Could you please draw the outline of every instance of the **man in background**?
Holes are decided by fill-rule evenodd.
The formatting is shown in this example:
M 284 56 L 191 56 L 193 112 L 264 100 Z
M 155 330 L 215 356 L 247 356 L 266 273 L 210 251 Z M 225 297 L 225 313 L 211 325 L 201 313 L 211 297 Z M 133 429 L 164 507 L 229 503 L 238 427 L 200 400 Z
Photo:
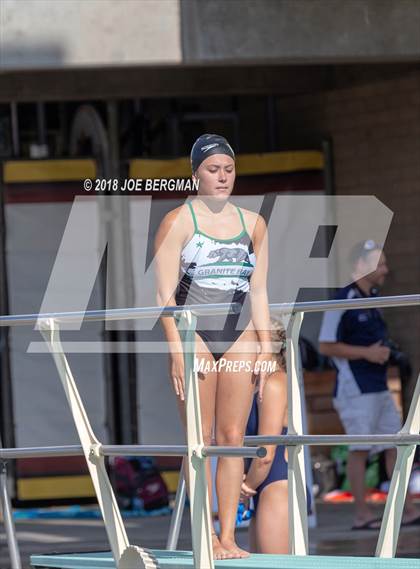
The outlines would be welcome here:
M 390 354 L 387 328 L 380 311 L 374 308 L 361 308 L 350 310 L 325 311 L 319 337 L 319 349 L 320 353 L 331 358 L 337 370 L 337 378 L 334 393 L 333 403 L 347 435 L 368 434 L 396 434 L 401 428 L 401 418 L 387 385 L 387 364 Z M 368 298 L 378 295 L 379 288 L 383 286 L 388 270 L 386 259 L 381 246 L 371 240 L 357 244 L 351 252 L 352 283 L 338 291 L 336 299 Z M 369 453 L 385 450 L 385 459 L 387 475 L 391 478 L 396 458 L 396 448 L 389 445 L 371 447 L 364 445 L 349 445 L 349 455 L 347 465 L 347 474 L 355 503 L 354 523 L 351 529 L 379 529 L 380 522 L 366 502 L 365 471 Z M 420 525 L 420 514 L 414 506 L 411 497 L 407 495 L 406 506 L 401 525 Z

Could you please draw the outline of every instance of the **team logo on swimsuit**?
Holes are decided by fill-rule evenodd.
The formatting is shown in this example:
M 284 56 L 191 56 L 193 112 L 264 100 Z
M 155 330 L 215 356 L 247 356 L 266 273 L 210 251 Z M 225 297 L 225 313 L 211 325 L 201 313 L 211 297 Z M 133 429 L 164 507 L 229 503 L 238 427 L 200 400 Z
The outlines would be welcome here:
M 250 262 L 247 252 L 240 248 L 231 248 L 223 247 L 212 251 L 208 254 L 208 258 L 214 259 L 212 258 L 218 257 L 217 262 L 222 262 L 226 261 L 231 262 Z

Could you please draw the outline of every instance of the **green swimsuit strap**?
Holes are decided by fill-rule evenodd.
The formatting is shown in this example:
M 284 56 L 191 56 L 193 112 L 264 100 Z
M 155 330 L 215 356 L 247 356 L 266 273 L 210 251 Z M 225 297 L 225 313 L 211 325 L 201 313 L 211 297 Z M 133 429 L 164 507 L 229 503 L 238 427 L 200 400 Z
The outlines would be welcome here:
M 188 201 L 188 205 L 190 209 L 192 216 L 193 219 L 195 232 L 198 232 L 198 226 L 197 222 L 193 208 L 190 201 L 189 203 Z
M 243 215 L 240 208 L 237 206 L 236 206 L 238 210 L 240 217 L 242 225 L 244 231 L 246 231 L 246 227 L 244 221 Z

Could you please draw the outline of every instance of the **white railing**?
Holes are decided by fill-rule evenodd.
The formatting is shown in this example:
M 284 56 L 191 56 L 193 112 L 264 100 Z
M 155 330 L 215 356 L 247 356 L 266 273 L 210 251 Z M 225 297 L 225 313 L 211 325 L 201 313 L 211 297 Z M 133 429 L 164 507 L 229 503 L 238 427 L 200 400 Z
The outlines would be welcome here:
M 303 435 L 302 411 L 303 383 L 298 380 L 301 374 L 298 350 L 298 340 L 304 313 L 344 309 L 420 306 L 420 295 L 399 296 L 327 301 L 303 302 L 292 304 L 270 304 L 270 314 L 290 318 L 286 330 L 287 343 L 288 419 L 288 434 L 284 436 L 261 436 L 245 437 L 245 445 L 258 444 L 262 445 L 275 444 L 288 446 L 289 552 L 301 555 L 308 555 L 308 526 L 306 492 L 306 481 L 304 463 L 303 446 L 310 445 L 371 444 L 375 445 L 390 444 L 397 446 L 397 457 L 379 536 L 375 555 L 381 557 L 391 557 L 395 555 L 403 508 L 416 447 L 420 442 L 420 374 L 418 378 L 406 422 L 399 433 L 391 435 Z M 167 542 L 167 549 L 176 549 L 185 499 L 185 481 L 181 478 L 179 484 Z
M 194 565 L 198 569 L 214 569 L 211 542 L 211 514 L 207 489 L 205 459 L 210 456 L 232 456 L 247 457 L 264 456 L 265 448 L 204 446 L 202 436 L 198 384 L 194 367 L 196 316 L 204 314 L 224 314 L 240 309 L 237 305 L 217 304 L 211 305 L 191 305 L 180 307 L 155 307 L 82 312 L 39 314 L 0 317 L 0 326 L 38 325 L 55 361 L 82 446 L 76 446 L 0 449 L 0 459 L 4 460 L 33 456 L 58 456 L 84 454 L 88 466 L 104 521 L 112 552 L 118 569 L 150 569 L 158 567 L 158 562 L 148 550 L 130 544 L 104 464 L 105 455 L 170 455 L 185 456 L 188 465 L 190 482 L 190 510 Z M 169 446 L 134 445 L 126 446 L 102 445 L 93 432 L 60 340 L 60 323 L 84 320 L 113 320 L 171 316 L 180 312 L 179 324 L 184 348 L 187 425 L 187 445 Z M 310 444 L 336 444 L 358 442 L 373 444 L 394 443 L 397 447 L 397 457 L 376 551 L 376 556 L 391 557 L 395 554 L 402 513 L 416 446 L 420 441 L 420 375 L 417 383 L 406 422 L 399 434 L 382 436 L 304 436 L 302 424 L 302 395 L 299 386 L 299 366 L 298 339 L 304 313 L 325 310 L 420 305 L 420 295 L 287 304 L 272 304 L 269 309 L 273 315 L 290 316 L 287 328 L 288 428 L 288 435 L 283 437 L 246 437 L 246 444 L 286 444 L 288 449 L 289 527 L 290 552 L 301 555 L 308 554 L 308 531 L 303 446 Z M 4 471 L 0 479 L 3 508 L 13 569 L 20 569 L 20 562 Z M 181 479 L 168 542 L 176 543 L 180 520 L 180 506 L 186 491 Z
M 303 456 L 303 445 L 312 443 L 303 435 L 302 422 L 302 404 L 299 386 L 300 363 L 298 355 L 298 339 L 305 312 L 313 312 L 344 309 L 415 306 L 420 304 L 420 295 L 400 296 L 296 303 L 294 307 L 279 304 L 270 306 L 272 313 L 291 315 L 286 332 L 287 339 L 288 417 L 288 435 L 294 437 L 294 443 L 287 445 L 288 449 L 289 543 L 290 552 L 302 555 L 308 555 L 308 533 L 305 474 Z M 406 422 L 398 435 L 390 436 L 388 442 L 394 440 L 397 447 L 397 457 L 379 536 L 375 556 L 391 557 L 395 555 L 403 508 L 416 447 L 420 440 L 420 375 L 419 375 Z M 336 444 L 350 444 L 355 441 L 356 437 L 348 435 L 335 436 Z M 368 434 L 372 444 L 383 444 L 384 439 L 380 437 L 372 437 Z M 410 437 L 407 442 L 399 443 L 397 438 L 403 434 Z

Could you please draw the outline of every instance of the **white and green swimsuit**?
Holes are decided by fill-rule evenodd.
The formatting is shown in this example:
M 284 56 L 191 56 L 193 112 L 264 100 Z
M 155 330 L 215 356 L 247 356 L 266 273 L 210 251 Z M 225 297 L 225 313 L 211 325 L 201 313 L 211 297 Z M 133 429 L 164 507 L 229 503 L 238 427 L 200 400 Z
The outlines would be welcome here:
M 230 239 L 222 239 L 208 235 L 199 230 L 192 203 L 188 202 L 194 224 L 194 234 L 182 250 L 181 255 L 180 274 L 181 278 L 175 297 L 177 305 L 190 304 L 200 304 L 237 302 L 242 305 L 241 313 L 218 316 L 199 316 L 197 323 L 197 332 L 205 341 L 217 361 L 224 353 L 237 339 L 250 319 L 250 308 L 247 294 L 250 289 L 250 279 L 256 264 L 256 259 L 251 238 L 246 229 L 241 209 L 237 207 L 243 228 L 240 234 Z M 236 330 L 238 321 L 240 316 L 246 320 L 245 325 Z

